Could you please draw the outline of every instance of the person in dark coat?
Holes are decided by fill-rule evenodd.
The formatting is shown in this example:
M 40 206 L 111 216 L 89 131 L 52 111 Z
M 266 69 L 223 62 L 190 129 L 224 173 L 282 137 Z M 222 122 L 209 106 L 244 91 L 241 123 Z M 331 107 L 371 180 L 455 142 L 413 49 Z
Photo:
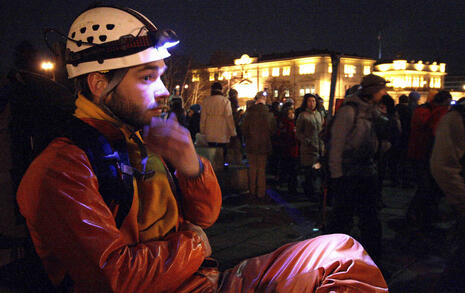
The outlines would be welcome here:
M 191 104 L 187 117 L 187 124 L 193 141 L 195 141 L 196 134 L 200 132 L 200 114 L 201 108 L 199 104 L 193 104 L 192 106 Z
M 405 95 L 401 95 L 399 98 L 399 102 L 396 106 L 395 110 L 399 118 L 401 125 L 401 132 L 398 145 L 395 147 L 395 151 L 398 158 L 396 168 L 394 172 L 398 175 L 397 176 L 398 180 L 401 187 L 410 187 L 412 182 L 412 175 L 411 166 L 408 161 L 407 156 L 408 147 L 408 143 L 410 135 L 410 126 L 413 113 L 411 109 L 408 105 L 408 97 Z
M 266 191 L 266 164 L 268 155 L 271 154 L 272 148 L 271 138 L 276 131 L 276 120 L 266 105 L 266 95 L 262 92 L 258 92 L 255 98 L 255 104 L 250 106 L 244 115 L 245 115 L 242 126 L 242 132 L 246 140 L 245 147 L 249 164 L 249 189 L 251 196 L 258 198 L 261 201 L 265 201 Z

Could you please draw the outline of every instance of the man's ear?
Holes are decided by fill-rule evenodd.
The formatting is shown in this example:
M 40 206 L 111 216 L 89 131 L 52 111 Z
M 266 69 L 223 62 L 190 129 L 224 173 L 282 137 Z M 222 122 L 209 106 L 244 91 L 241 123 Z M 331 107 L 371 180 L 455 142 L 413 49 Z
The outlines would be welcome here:
M 95 72 L 88 74 L 87 79 L 88 86 L 92 96 L 94 102 L 98 103 L 108 85 L 108 81 L 104 75 L 100 73 L 96 72 Z

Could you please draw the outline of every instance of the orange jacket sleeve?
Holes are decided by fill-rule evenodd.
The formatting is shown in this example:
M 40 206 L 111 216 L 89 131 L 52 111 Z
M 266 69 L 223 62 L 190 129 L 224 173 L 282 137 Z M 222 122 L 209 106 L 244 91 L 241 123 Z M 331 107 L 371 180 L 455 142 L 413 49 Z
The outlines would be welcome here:
M 209 161 L 204 158 L 200 158 L 204 167 L 203 173 L 199 177 L 193 178 L 188 178 L 177 172 L 176 174 L 183 196 L 181 204 L 184 218 L 189 221 L 204 228 L 210 227 L 218 218 L 222 204 L 221 191 L 220 187 L 213 169 Z
M 52 281 L 59 283 L 66 272 L 74 282 L 76 292 L 149 292 L 172 291 L 188 279 L 197 271 L 204 259 L 204 248 L 199 236 L 190 231 L 172 232 L 161 241 L 151 241 L 144 243 L 137 243 L 116 227 L 112 213 L 99 194 L 97 179 L 93 173 L 89 162 L 83 151 L 61 139 L 53 143 L 34 161 L 24 177 L 18 191 L 18 201 L 21 212 L 25 217 L 36 249 Z

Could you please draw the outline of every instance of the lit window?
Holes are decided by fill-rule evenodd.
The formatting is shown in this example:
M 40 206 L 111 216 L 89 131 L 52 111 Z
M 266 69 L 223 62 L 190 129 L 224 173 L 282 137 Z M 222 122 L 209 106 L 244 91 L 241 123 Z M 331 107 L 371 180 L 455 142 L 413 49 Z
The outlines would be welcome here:
M 310 92 L 311 94 L 315 94 L 317 92 L 315 90 L 315 86 L 313 85 L 311 85 Z
M 440 72 L 444 73 L 445 72 L 446 64 L 444 63 L 440 63 Z
M 406 76 L 405 79 L 405 87 L 412 87 L 412 77 L 410 76 Z
M 332 73 L 332 64 L 328 64 L 328 73 Z
M 251 78 L 251 72 L 247 71 L 244 73 L 244 78 L 249 79 Z
M 430 69 L 433 71 L 437 71 L 439 67 L 437 64 L 437 62 L 432 62 L 434 63 L 430 65 Z
M 345 77 L 353 77 L 356 72 L 356 68 L 355 65 L 350 65 L 346 64 L 345 66 L 344 64 L 344 71 Z
M 218 75 L 218 80 L 220 81 L 224 79 L 223 73 L 219 72 Z
M 364 72 L 363 70 L 364 75 L 369 75 L 371 72 L 371 66 L 367 65 L 369 66 L 364 66 Z
M 421 77 L 420 78 L 420 87 L 425 87 L 427 85 L 427 81 L 423 79 L 425 78 Z
M 274 97 L 278 97 L 279 93 L 278 90 L 274 90 Z
M 417 88 L 415 87 L 420 87 L 420 77 L 416 76 L 417 77 L 413 77 L 412 87 Z
M 263 69 L 262 72 L 262 77 L 269 77 L 269 70 L 267 69 Z
M 284 67 L 283 70 L 283 74 L 282 72 L 283 76 L 289 76 L 290 74 L 290 67 Z
M 299 92 L 300 97 L 301 96 L 304 96 L 305 92 L 305 89 L 303 88 L 301 88 Z
M 394 77 L 392 83 L 394 88 L 401 88 L 403 83 L 402 78 L 400 77 Z
M 272 76 L 276 77 L 280 75 L 280 68 L 276 67 L 277 68 L 273 68 L 272 71 Z
M 225 79 L 228 80 L 232 79 L 231 78 L 231 72 L 224 72 L 223 74 Z
M 441 88 L 441 78 L 439 77 L 431 77 L 430 82 L 430 88 Z
M 285 92 L 285 96 L 287 99 L 290 95 L 290 93 L 289 89 L 286 89 Z
M 193 74 L 192 77 L 192 82 L 196 82 L 199 81 L 199 74 Z
M 212 71 L 212 73 L 210 73 L 209 77 L 209 81 L 215 81 L 215 75 Z
M 315 64 L 304 64 L 299 66 L 299 74 L 311 74 L 315 73 Z
M 310 88 L 305 88 L 305 94 L 311 93 L 310 92 Z

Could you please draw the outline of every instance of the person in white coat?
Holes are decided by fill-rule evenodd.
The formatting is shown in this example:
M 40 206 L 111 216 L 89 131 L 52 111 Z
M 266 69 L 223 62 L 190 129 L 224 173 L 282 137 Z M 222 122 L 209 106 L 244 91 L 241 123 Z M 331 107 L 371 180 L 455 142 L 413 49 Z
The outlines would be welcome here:
M 221 147 L 223 150 L 223 157 L 226 157 L 227 146 L 232 136 L 236 136 L 236 132 L 230 101 L 222 93 L 222 87 L 220 83 L 214 82 L 211 88 L 211 96 L 207 97 L 201 102 L 200 133 L 204 135 L 210 147 Z

